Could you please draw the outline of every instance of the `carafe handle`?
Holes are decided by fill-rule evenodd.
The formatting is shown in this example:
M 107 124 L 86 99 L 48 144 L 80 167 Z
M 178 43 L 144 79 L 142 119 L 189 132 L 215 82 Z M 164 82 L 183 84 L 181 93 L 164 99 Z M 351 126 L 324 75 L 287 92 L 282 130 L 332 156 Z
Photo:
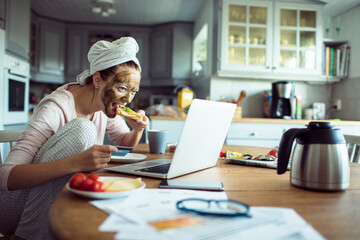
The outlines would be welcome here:
M 278 153 L 278 157 L 277 172 L 278 174 L 282 174 L 286 172 L 289 161 L 289 159 L 292 148 L 293 141 L 300 135 L 309 130 L 302 128 L 303 129 L 297 128 L 293 128 L 286 131 L 281 138 Z

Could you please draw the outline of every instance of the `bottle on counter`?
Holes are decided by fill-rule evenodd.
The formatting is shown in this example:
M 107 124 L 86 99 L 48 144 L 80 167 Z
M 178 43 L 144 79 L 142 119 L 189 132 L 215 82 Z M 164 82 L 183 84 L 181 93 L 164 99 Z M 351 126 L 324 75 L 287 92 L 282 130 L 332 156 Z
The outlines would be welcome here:
M 268 118 L 270 118 L 271 112 L 271 102 L 272 94 L 271 90 L 266 90 L 265 92 L 264 90 L 263 97 L 263 117 Z
M 190 105 L 193 99 L 194 94 L 192 93 L 194 92 L 187 88 L 183 88 L 177 93 L 178 101 L 178 106 L 181 110 L 182 109 Z
M 296 102 L 296 106 L 295 119 L 302 119 L 302 96 L 300 95 L 296 95 L 295 98 Z

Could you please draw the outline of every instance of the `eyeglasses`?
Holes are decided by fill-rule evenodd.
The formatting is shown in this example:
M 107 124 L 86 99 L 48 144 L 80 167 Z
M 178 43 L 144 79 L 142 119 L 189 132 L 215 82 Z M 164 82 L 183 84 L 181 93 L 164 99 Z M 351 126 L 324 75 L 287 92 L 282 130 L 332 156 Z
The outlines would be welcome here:
M 191 198 L 178 201 L 176 205 L 177 209 L 188 212 L 192 212 L 200 214 L 208 215 L 225 216 L 245 216 L 250 217 L 249 213 L 250 207 L 243 203 L 235 201 L 229 200 L 210 200 L 204 199 Z

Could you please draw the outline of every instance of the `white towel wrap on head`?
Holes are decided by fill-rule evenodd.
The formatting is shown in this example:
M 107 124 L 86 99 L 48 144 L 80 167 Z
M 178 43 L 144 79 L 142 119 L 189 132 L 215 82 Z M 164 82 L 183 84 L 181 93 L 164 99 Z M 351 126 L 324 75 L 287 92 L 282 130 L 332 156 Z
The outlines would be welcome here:
M 135 39 L 131 37 L 123 37 L 119 39 L 112 42 L 110 42 L 103 40 L 96 42 L 90 49 L 88 53 L 88 59 L 90 63 L 90 69 L 88 69 L 79 74 L 76 79 L 81 85 L 85 85 L 85 79 L 90 76 L 97 71 L 101 71 L 114 66 L 130 61 L 134 61 L 138 66 L 141 71 L 141 67 L 136 55 L 139 49 L 138 45 Z

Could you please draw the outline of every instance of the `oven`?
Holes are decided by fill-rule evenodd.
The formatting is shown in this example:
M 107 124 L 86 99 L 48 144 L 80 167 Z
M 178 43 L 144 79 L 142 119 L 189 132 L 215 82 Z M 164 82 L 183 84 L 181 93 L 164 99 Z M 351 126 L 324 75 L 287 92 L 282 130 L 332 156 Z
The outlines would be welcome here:
M 4 69 L 4 96 L 3 103 L 4 101 L 3 114 L 3 125 L 10 125 L 26 123 L 28 122 L 29 89 L 30 73 L 30 67 L 29 63 L 23 60 L 14 57 L 10 55 L 5 54 Z

